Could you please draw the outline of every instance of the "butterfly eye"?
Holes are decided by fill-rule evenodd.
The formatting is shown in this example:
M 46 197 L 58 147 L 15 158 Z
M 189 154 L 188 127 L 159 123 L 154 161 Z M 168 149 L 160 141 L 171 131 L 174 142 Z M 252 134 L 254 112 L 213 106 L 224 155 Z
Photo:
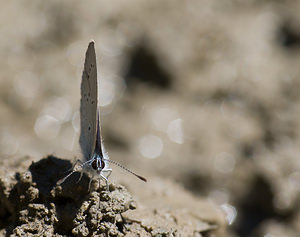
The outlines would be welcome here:
M 101 169 L 104 169 L 105 165 L 105 163 L 102 159 L 101 165 Z
M 93 169 L 95 169 L 96 171 L 97 167 L 97 160 L 94 160 L 91 165 Z

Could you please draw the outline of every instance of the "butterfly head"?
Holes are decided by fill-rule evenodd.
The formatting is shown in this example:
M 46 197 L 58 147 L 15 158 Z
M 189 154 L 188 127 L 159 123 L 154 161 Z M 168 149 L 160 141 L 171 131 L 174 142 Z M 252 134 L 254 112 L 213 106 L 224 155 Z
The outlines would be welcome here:
M 92 168 L 99 173 L 105 168 L 105 163 L 103 159 L 99 156 L 95 156 L 92 162 L 91 163 Z

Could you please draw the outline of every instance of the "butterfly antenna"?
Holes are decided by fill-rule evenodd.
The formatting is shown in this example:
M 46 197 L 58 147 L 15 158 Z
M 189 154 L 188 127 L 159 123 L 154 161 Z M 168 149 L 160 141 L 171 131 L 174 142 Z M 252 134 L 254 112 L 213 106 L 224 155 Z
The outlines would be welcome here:
M 118 166 L 128 172 L 135 176 L 141 180 L 145 182 L 147 182 L 146 178 L 143 177 L 135 173 L 127 168 L 120 164 L 115 161 L 107 159 L 104 160 L 107 161 L 117 166 Z

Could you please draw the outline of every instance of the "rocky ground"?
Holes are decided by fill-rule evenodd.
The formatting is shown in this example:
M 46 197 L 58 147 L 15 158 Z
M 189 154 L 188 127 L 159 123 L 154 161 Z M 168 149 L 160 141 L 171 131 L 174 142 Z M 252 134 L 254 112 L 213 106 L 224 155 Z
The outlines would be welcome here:
M 76 236 L 108 235 L 115 236 L 232 236 L 297 236 L 300 231 L 299 199 L 300 169 L 299 149 L 300 141 L 300 50 L 299 1 L 218 1 L 214 0 L 182 1 L 93 1 L 88 3 L 78 0 L 70 2 L 53 1 L 49 2 L 28 1 L 2 3 L 0 35 L 0 147 L 0 225 L 2 235 L 19 236 L 23 234 L 39 235 Z M 77 184 L 78 173 L 58 187 L 55 182 L 62 177 L 74 161 L 81 158 L 78 142 L 79 120 L 80 83 L 85 51 L 91 38 L 95 40 L 99 75 L 99 98 L 104 142 L 110 158 L 147 177 L 147 184 L 114 166 L 108 191 L 95 180 L 88 191 L 89 177 L 85 175 Z

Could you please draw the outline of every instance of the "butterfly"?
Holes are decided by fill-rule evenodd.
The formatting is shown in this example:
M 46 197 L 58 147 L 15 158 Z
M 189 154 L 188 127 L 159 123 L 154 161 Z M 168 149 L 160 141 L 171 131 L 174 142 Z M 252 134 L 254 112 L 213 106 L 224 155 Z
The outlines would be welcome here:
M 114 164 L 118 166 L 137 177 L 143 181 L 147 181 L 143 176 L 138 175 L 122 165 L 110 159 L 105 151 L 102 139 L 100 121 L 100 112 L 98 108 L 97 62 L 96 61 L 95 45 L 94 41 L 91 41 L 88 46 L 85 57 L 84 67 L 82 75 L 81 88 L 80 113 L 80 123 L 81 129 L 79 141 L 84 160 L 79 162 L 81 163 L 80 168 L 84 168 L 92 172 L 94 176 L 96 174 L 105 180 L 107 189 L 108 189 L 108 179 L 112 171 L 113 170 L 109 168 L 108 163 Z M 73 168 L 72 172 L 62 179 L 57 182 L 58 186 L 61 184 L 76 171 L 78 171 Z

